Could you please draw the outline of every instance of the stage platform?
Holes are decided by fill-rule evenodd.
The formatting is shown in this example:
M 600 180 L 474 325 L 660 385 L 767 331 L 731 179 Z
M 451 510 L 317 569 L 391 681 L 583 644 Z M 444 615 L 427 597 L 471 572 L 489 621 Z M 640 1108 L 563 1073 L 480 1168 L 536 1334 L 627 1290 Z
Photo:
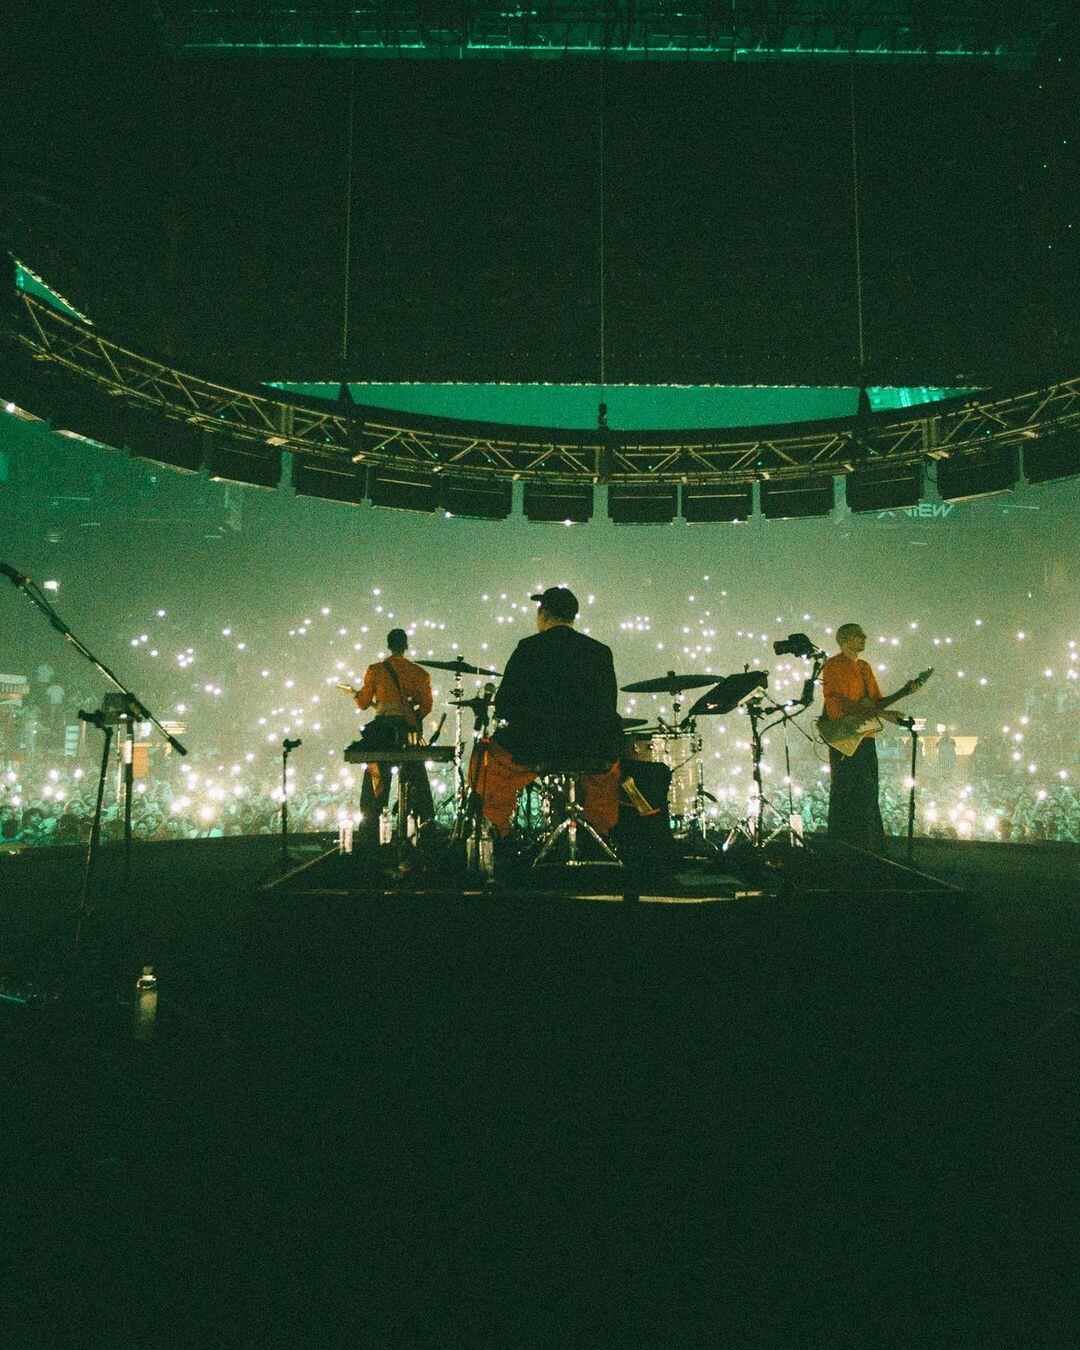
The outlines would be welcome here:
M 15 1344 L 242 1346 L 941 1346 L 1072 1345 L 1068 1268 L 1072 1260 L 1079 904 L 1076 848 L 918 842 L 913 869 L 820 855 L 677 872 L 666 886 L 625 901 L 617 884 L 483 888 L 417 875 L 395 884 L 326 854 L 323 840 L 300 841 L 292 877 L 282 883 L 277 840 L 261 838 L 141 846 L 130 910 L 118 891 L 119 859 L 111 852 L 78 964 L 69 953 L 79 856 L 62 849 L 0 860 L 0 935 L 7 1002 L 1 1003 L 9 1218 L 22 1258 L 8 1269 L 5 1318 Z M 132 1039 L 129 978 L 152 961 L 161 980 L 154 1037 Z

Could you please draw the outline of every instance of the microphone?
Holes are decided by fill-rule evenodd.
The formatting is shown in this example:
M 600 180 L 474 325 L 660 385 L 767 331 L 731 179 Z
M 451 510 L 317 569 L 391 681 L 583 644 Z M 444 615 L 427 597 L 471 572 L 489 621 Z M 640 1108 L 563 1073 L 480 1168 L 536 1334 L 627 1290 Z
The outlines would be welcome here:
M 298 738 L 293 740 L 285 739 L 282 743 L 283 750 L 287 753 L 299 747 L 302 743 L 301 739 Z
M 804 682 L 798 702 L 805 706 L 809 706 L 813 701 L 815 693 L 816 680 L 811 677 Z
M 0 563 L 0 574 L 8 578 L 16 587 L 21 587 L 29 582 L 29 578 L 18 572 L 8 564 Z
M 438 740 L 447 716 L 444 712 L 434 732 L 429 739 L 428 745 L 433 747 Z

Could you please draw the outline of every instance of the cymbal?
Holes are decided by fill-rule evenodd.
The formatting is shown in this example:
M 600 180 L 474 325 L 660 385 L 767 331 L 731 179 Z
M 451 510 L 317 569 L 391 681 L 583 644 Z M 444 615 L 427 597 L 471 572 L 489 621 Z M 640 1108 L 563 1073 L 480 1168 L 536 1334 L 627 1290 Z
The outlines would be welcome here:
M 499 676 L 500 672 L 490 669 L 480 667 L 471 663 L 466 662 L 463 658 L 458 657 L 451 661 L 428 660 L 417 662 L 424 667 L 450 671 L 460 674 Z
M 493 706 L 493 699 L 487 699 L 479 697 L 462 700 L 448 700 L 448 705 L 458 707 L 468 707 L 478 711 L 482 709 L 486 709 Z
M 719 715 L 732 711 L 766 689 L 768 682 L 768 672 L 759 670 L 743 672 L 723 678 L 714 687 L 696 701 L 690 710 L 690 716 Z
M 646 725 L 648 719 L 640 717 L 632 717 L 620 715 L 620 721 L 623 728 L 627 730 Z
M 668 693 L 673 696 L 681 691 L 694 688 L 702 688 L 716 683 L 716 677 L 712 675 L 679 675 L 670 670 L 665 676 L 636 682 L 621 687 L 623 692 Z

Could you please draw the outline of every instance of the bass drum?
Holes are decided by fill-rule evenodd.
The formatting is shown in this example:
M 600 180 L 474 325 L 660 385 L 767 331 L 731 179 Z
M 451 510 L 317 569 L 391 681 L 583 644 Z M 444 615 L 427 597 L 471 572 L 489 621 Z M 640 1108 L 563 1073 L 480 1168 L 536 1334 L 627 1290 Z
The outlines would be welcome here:
M 665 764 L 673 773 L 668 797 L 670 813 L 673 817 L 683 817 L 691 814 L 694 808 L 697 784 L 697 764 L 692 748 L 692 738 L 688 735 L 657 734 L 651 738 L 651 761 Z

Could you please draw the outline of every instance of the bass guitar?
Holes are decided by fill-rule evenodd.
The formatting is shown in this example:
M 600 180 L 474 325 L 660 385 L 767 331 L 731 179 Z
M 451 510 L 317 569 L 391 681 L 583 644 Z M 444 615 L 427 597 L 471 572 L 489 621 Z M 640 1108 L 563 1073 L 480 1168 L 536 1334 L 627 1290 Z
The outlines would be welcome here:
M 884 722 L 875 714 L 901 699 L 915 693 L 926 683 L 933 673 L 933 667 L 926 669 L 904 685 L 895 693 L 875 703 L 866 700 L 866 710 L 831 719 L 823 716 L 816 722 L 819 734 L 825 743 L 847 757 L 853 755 L 864 738 L 881 730 Z

